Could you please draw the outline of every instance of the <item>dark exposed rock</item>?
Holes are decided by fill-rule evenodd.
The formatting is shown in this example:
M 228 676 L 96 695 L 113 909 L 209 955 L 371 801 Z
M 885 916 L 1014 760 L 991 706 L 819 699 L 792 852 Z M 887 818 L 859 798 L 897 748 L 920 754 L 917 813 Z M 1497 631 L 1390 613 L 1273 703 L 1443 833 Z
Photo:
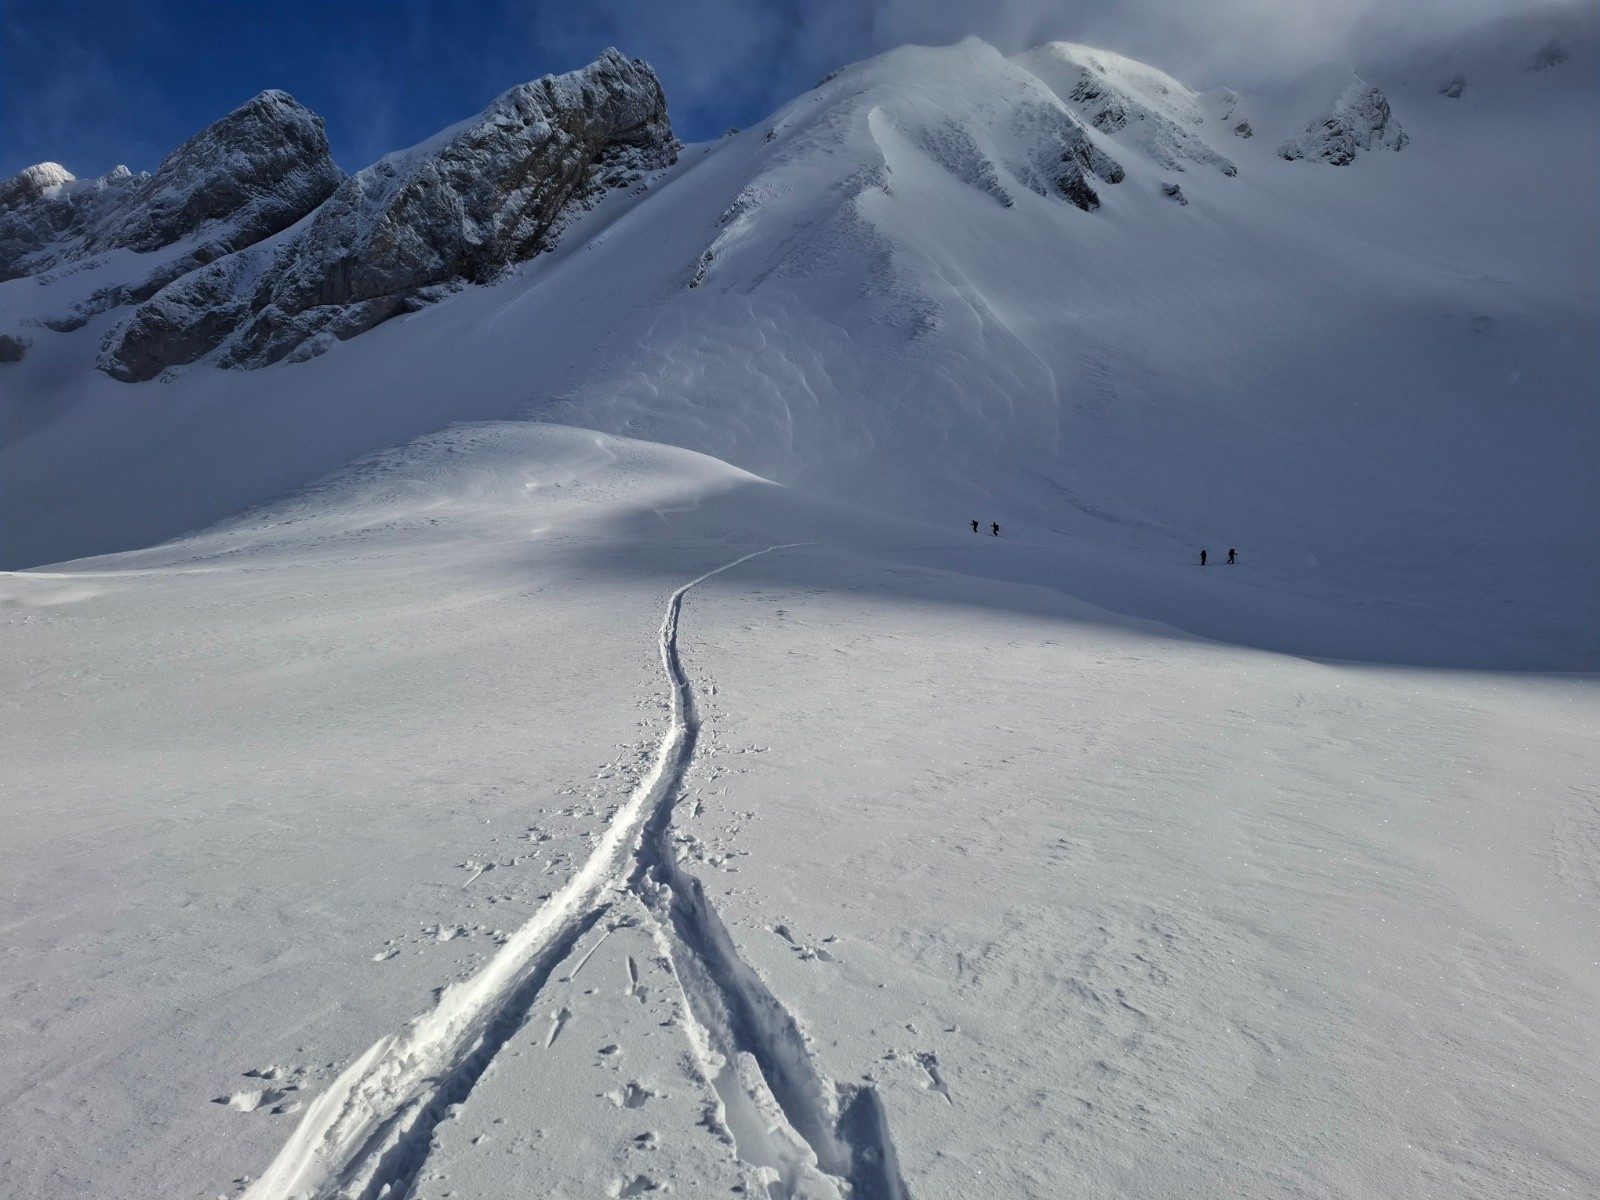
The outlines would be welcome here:
M 1187 206 L 1189 202 L 1182 190 L 1181 186 L 1175 183 L 1163 183 L 1161 187 L 1162 194 L 1176 202 L 1180 205 Z
M 1463 74 L 1457 73 L 1439 87 L 1440 94 L 1453 99 L 1460 98 L 1465 91 L 1467 80 Z
M 209 356 L 222 367 L 257 367 L 292 356 L 299 359 L 427 302 L 442 288 L 492 280 L 504 269 L 550 248 L 571 215 L 608 189 L 632 185 L 677 157 L 660 83 L 647 65 L 610 49 L 587 69 L 518 86 L 502 95 L 479 117 L 442 138 L 387 158 L 346 180 L 289 239 L 222 258 L 162 288 L 107 337 L 99 365 L 116 378 L 132 381 L 152 378 L 163 369 Z
M 1353 76 L 1327 112 L 1312 120 L 1303 132 L 1280 147 L 1279 156 L 1290 161 L 1302 159 L 1340 166 L 1353 162 L 1358 152 L 1370 150 L 1378 146 L 1398 151 L 1408 143 L 1409 138 L 1392 115 L 1389 103 L 1379 88 Z
M 0 364 L 16 363 L 22 360 L 30 344 L 26 339 L 12 335 L 0 334 Z
M 1240 122 L 1233 127 L 1232 131 L 1235 136 L 1245 139 L 1250 138 L 1254 136 L 1254 132 L 1249 122 L 1246 120 Z

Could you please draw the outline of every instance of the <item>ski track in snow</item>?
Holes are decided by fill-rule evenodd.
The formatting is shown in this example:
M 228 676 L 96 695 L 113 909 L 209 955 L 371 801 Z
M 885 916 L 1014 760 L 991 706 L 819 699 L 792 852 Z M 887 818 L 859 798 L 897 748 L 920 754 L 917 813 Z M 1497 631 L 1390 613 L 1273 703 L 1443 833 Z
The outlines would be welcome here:
M 908 1200 L 881 1103 L 871 1086 L 839 1086 L 820 1074 L 796 1020 L 744 961 L 697 879 L 683 870 L 671 846 L 672 816 L 698 741 L 700 718 L 676 642 L 683 599 L 697 585 L 755 558 L 799 543 L 756 550 L 700 575 L 671 593 L 659 632 L 660 653 L 671 693 L 670 719 L 649 769 L 613 818 L 586 863 L 502 948 L 476 976 L 445 988 L 435 1008 L 370 1047 L 310 1105 L 301 1123 L 243 1200 L 376 1200 L 407 1195 L 431 1149 L 433 1132 L 452 1106 L 465 1100 L 507 1042 L 523 1027 L 548 978 L 615 903 L 630 893 L 642 901 L 683 990 L 689 1038 L 700 1066 L 722 1102 L 722 1118 L 740 1155 L 764 1180 L 769 1200 Z M 559 1016 L 546 1037 L 553 1042 L 562 1024 Z

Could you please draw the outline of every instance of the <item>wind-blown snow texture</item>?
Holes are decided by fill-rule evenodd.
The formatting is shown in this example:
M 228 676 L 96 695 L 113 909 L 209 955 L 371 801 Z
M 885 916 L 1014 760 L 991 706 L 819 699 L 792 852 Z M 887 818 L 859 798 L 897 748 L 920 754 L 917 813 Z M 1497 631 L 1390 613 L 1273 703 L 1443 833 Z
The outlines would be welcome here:
M 1323 68 L 1275 94 L 1198 93 L 1155 69 L 1084 46 L 907 48 L 845 69 L 744 133 L 678 148 L 649 68 L 609 54 L 587 72 L 514 90 L 480 116 L 370 168 L 254 246 L 196 263 L 220 217 L 151 249 L 112 245 L 0 284 L 0 554 L 0 673 L 0 874 L 8 883 L 0 1179 L 26 1197 L 716 1195 L 904 1200 L 962 1196 L 1533 1196 L 1600 1193 L 1586 1100 L 1600 1090 L 1600 804 L 1594 776 L 1600 338 L 1594 18 L 1576 10 L 1527 17 L 1397 61 Z M 132 177 L 79 185 L 56 167 L 4 185 L 34 254 L 82 244 L 66 195 L 119 203 Z M 95 368 L 103 343 L 138 376 L 127 384 Z

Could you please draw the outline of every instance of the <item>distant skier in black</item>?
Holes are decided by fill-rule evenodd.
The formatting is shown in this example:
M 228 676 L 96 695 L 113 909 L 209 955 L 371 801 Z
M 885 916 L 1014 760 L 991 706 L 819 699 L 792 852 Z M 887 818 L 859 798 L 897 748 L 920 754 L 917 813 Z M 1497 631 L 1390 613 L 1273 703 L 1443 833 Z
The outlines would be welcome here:
M 979 521 L 975 519 L 971 521 L 972 532 L 979 532 Z
M 1203 568 L 1207 563 L 1208 554 L 1207 550 L 1203 549 L 1200 552 L 1200 564 Z
M 991 527 L 993 536 L 998 537 L 1000 532 L 1000 527 L 998 523 L 992 523 Z
M 1236 563 L 1236 549 L 1230 548 L 1228 552 L 1227 564 L 1232 565 Z

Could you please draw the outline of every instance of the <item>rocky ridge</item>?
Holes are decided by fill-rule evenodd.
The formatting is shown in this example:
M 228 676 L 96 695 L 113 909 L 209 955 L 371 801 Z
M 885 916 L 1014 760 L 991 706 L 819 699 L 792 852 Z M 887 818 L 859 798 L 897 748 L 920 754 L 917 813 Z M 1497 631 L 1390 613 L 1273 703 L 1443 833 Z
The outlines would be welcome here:
M 300 361 L 467 283 L 480 283 L 552 246 L 566 220 L 605 190 L 632 185 L 675 161 L 677 149 L 660 84 L 649 66 L 610 49 L 587 68 L 512 88 L 480 115 L 442 137 L 389 157 L 345 180 L 293 234 L 217 260 L 163 287 L 106 337 L 100 367 L 122 381 L 149 380 L 168 367 L 208 359 L 223 367 L 254 368 L 284 359 Z
M 293 224 L 327 198 L 345 177 L 332 160 L 322 120 L 282 91 L 264 91 L 169 153 L 153 174 L 133 175 L 123 166 L 94 181 L 80 181 L 54 162 L 31 167 L 0 186 L 0 279 L 32 275 L 114 250 L 150 253 L 193 238 L 201 242 L 192 255 L 214 257 L 249 246 Z

